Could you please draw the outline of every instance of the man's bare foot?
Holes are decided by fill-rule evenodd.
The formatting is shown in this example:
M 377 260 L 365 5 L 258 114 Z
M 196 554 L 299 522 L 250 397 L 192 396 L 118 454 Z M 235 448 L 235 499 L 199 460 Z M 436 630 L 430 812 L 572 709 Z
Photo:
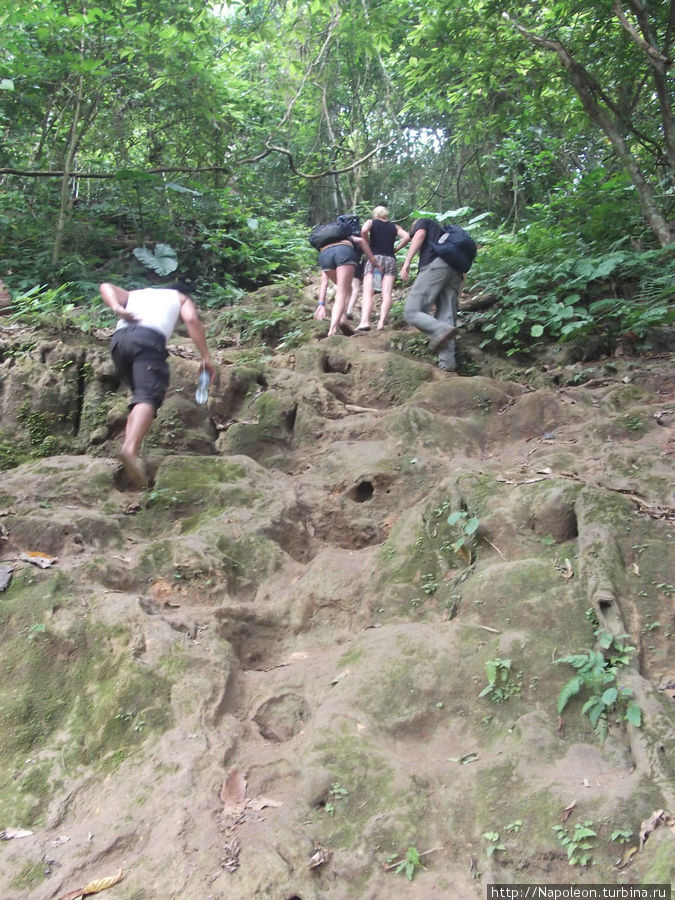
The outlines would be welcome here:
M 146 485 L 147 477 L 143 463 L 136 455 L 128 451 L 123 450 L 119 453 L 118 457 L 124 468 L 133 487 L 140 490 Z

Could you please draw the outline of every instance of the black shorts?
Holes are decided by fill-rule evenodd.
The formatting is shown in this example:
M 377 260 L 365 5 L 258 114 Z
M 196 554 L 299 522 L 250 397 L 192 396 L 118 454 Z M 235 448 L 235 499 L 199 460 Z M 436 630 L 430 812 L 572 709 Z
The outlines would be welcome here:
M 130 408 L 139 403 L 149 403 L 157 410 L 164 400 L 169 383 L 168 353 L 164 336 L 154 329 L 132 324 L 116 331 L 111 342 L 111 355 L 119 376 L 131 387 L 132 397 L 129 403 Z

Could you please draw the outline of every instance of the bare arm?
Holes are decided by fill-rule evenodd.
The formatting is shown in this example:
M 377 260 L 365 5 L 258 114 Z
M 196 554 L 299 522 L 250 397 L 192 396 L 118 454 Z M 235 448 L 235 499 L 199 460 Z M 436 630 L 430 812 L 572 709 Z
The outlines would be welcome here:
M 216 371 L 209 352 L 206 339 L 205 329 L 200 319 L 193 301 L 188 297 L 181 294 L 181 302 L 180 315 L 182 320 L 185 324 L 190 337 L 202 356 L 202 363 L 199 370 L 206 370 L 212 379 L 215 377 Z
M 394 247 L 394 253 L 396 253 L 409 243 L 411 239 L 410 233 L 400 227 L 401 226 L 396 225 L 397 233 L 399 241 L 398 245 Z
M 368 219 L 364 224 L 361 230 L 361 237 L 364 239 L 369 241 L 369 234 L 372 227 L 372 219 Z
M 118 286 L 108 283 L 103 283 L 99 285 L 99 291 L 104 303 L 118 316 L 130 322 L 137 322 L 138 318 L 135 314 L 127 311 L 126 306 L 129 296 L 129 291 Z
M 423 228 L 418 228 L 412 237 L 405 261 L 402 266 L 400 275 L 403 281 L 409 281 L 409 270 L 411 262 L 420 249 L 426 237 L 426 230 Z
M 362 237 L 352 237 L 351 239 L 354 245 L 360 247 L 363 251 L 371 263 L 371 264 L 375 265 L 375 259 L 373 254 L 371 250 L 369 242 Z

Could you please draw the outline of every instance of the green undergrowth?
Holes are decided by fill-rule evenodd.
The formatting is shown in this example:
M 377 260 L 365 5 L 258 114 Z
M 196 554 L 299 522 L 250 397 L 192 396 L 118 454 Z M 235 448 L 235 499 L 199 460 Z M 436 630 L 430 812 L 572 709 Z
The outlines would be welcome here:
M 310 340 L 311 334 L 305 309 L 302 305 L 290 302 L 290 296 L 278 296 L 264 307 L 241 304 L 222 310 L 212 324 L 209 330 L 218 344 L 226 347 L 236 338 L 237 346 L 243 346 L 261 344 L 281 350 L 290 350 Z
M 495 237 L 483 251 L 474 275 L 473 291 L 496 294 L 499 302 L 490 309 L 470 314 L 467 318 L 468 327 L 479 329 L 484 336 L 482 347 L 498 347 L 508 355 L 529 353 L 548 342 L 579 341 L 594 337 L 605 341 L 605 349 L 609 352 L 617 339 L 625 335 L 648 350 L 650 329 L 675 322 L 675 312 L 672 306 L 672 284 L 675 277 L 675 259 L 670 248 L 643 250 L 632 249 L 624 238 L 609 247 L 571 246 L 564 235 L 558 244 L 551 242 L 554 236 L 535 225 L 522 233 L 517 241 L 505 234 Z M 547 238 L 548 245 L 538 243 L 537 236 Z

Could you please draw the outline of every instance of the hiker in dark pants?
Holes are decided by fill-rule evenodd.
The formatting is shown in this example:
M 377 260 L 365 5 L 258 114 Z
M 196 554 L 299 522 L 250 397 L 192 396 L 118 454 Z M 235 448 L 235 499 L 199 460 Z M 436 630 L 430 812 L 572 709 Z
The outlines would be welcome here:
M 410 265 L 415 255 L 419 252 L 419 269 L 417 277 L 407 295 L 404 316 L 407 323 L 416 327 L 428 337 L 431 351 L 439 350 L 438 367 L 446 371 L 456 371 L 455 338 L 459 294 L 463 284 L 464 276 L 439 257 L 431 245 L 433 241 L 438 241 L 443 233 L 443 228 L 435 219 L 421 218 L 414 223 L 410 231 L 411 240 L 407 255 L 400 272 L 403 281 L 408 282 Z M 435 305 L 435 314 L 431 315 L 429 311 Z
M 165 397 L 169 381 L 168 352 L 166 346 L 180 318 L 185 323 L 188 333 L 203 358 L 199 370 L 206 370 L 213 379 L 216 371 L 208 350 L 204 328 L 193 302 L 187 294 L 185 286 L 178 282 L 170 288 L 152 288 L 130 291 L 109 283 L 98 286 L 102 299 L 120 318 L 111 342 L 111 356 L 120 377 L 128 383 L 132 391 L 124 439 L 119 457 L 132 484 L 139 489 L 146 484 L 146 472 L 139 454 L 142 443 Z

